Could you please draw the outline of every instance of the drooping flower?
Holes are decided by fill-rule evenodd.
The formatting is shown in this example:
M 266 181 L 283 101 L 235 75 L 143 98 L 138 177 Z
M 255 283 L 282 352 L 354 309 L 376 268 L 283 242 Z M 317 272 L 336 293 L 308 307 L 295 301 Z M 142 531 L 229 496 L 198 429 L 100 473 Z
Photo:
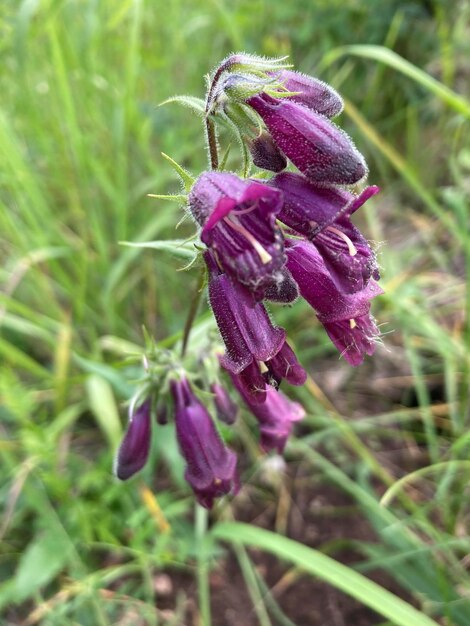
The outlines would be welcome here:
M 279 148 L 309 180 L 320 185 L 348 185 L 355 184 L 367 175 L 367 167 L 363 158 L 347 135 L 324 116 L 289 98 L 276 98 L 266 92 L 247 98 L 247 104 L 259 114 Z
M 249 409 L 257 419 L 259 426 L 261 448 L 266 452 L 276 449 L 281 454 L 285 447 L 288 438 L 291 433 L 293 427 L 293 423 L 302 419 L 305 415 L 305 411 L 299 403 L 291 401 L 287 396 L 273 387 L 268 386 L 266 393 L 266 400 L 261 404 L 257 403 L 253 403 L 251 396 L 246 394 L 245 388 L 237 375 L 231 374 L 232 381 Z
M 233 401 L 225 387 L 218 383 L 213 383 L 210 388 L 214 396 L 214 404 L 216 409 L 216 413 L 219 420 L 231 426 L 236 420 L 238 413 L 238 405 Z
M 280 351 L 271 359 L 265 362 L 267 370 L 266 375 L 268 382 L 277 388 L 284 378 L 289 384 L 300 386 L 305 383 L 307 377 L 306 370 L 300 365 L 294 352 L 287 342 L 284 343 Z
M 269 182 L 276 188 L 283 192 L 284 200 L 283 207 L 278 216 L 283 223 L 313 242 L 320 252 L 333 278 L 341 290 L 351 292 L 362 290 L 372 276 L 377 281 L 379 276 L 375 255 L 367 241 L 351 221 L 351 215 L 371 197 L 379 191 L 378 187 L 372 186 L 365 189 L 357 196 L 343 189 L 319 187 L 309 182 L 301 175 L 285 172 L 277 175 Z
M 343 101 L 339 94 L 328 84 L 320 80 L 296 71 L 284 69 L 277 72 L 273 72 L 273 76 L 280 82 L 287 91 L 296 94 L 288 97 L 288 99 L 298 103 L 312 110 L 329 118 L 332 118 L 340 114 L 344 106 Z
M 258 300 L 262 299 L 267 288 L 283 281 L 285 275 L 282 271 L 286 259 L 281 229 L 276 225 L 276 216 L 282 206 L 282 195 L 279 191 L 261 183 L 249 180 L 243 180 L 233 174 L 225 172 L 205 172 L 197 180 L 189 195 L 189 209 L 196 220 L 202 227 L 201 240 L 213 251 L 222 270 L 249 289 Z
M 256 301 L 246 288 L 232 280 L 225 274 L 220 273 L 211 253 L 207 251 L 204 256 L 209 270 L 209 301 L 226 348 L 226 354 L 220 358 L 225 368 L 237 374 L 249 366 L 254 361 L 267 361 L 273 358 L 281 349 L 285 340 L 285 331 L 278 327 L 274 327 L 271 322 L 264 306 Z
M 122 480 L 126 480 L 143 468 L 147 460 L 149 454 L 151 435 L 150 400 L 146 400 L 143 404 L 138 407 L 130 416 L 128 427 L 117 454 L 115 462 L 115 473 L 118 478 Z
M 237 462 L 236 455 L 223 443 L 207 410 L 195 396 L 187 380 L 183 378 L 182 380 L 171 380 L 170 387 L 175 406 L 175 413 L 176 433 L 181 452 L 186 462 L 185 478 L 192 488 L 199 503 L 206 508 L 212 508 L 214 499 L 232 492 L 237 492 L 239 488 L 239 482 L 236 467 Z
M 306 241 L 292 240 L 288 245 L 288 267 L 297 283 L 302 296 L 315 310 L 319 319 L 336 347 L 351 365 L 360 365 L 366 354 L 370 355 L 374 352 L 379 332 L 370 313 L 370 300 L 383 292 L 373 278 L 361 290 L 350 293 L 342 291 L 331 274 L 321 254 L 314 244 Z

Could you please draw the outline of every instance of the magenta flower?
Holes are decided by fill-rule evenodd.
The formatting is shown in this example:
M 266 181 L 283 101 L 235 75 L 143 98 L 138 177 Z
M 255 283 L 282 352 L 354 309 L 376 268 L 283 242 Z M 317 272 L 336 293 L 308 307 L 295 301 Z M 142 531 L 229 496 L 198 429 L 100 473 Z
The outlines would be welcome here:
M 261 183 L 242 179 L 233 174 L 224 172 L 205 172 L 197 180 L 189 195 L 189 207 L 196 221 L 203 227 L 201 239 L 216 255 L 217 262 L 222 270 L 244 285 L 260 300 L 264 297 L 266 289 L 283 281 L 285 276 L 282 270 L 286 260 L 282 233 L 276 222 L 276 216 L 282 206 L 282 195 L 279 191 Z
M 170 386 L 175 406 L 176 433 L 181 452 L 187 464 L 185 472 L 185 478 L 192 488 L 199 503 L 206 508 L 211 508 L 215 499 L 231 492 L 237 492 L 239 488 L 239 482 L 236 467 L 237 460 L 234 452 L 227 448 L 220 437 L 210 416 L 206 409 L 195 396 L 187 380 L 183 379 L 179 381 L 172 380 Z
M 277 175 L 269 183 L 284 193 L 284 206 L 278 216 L 280 220 L 300 234 L 313 241 L 320 252 L 332 276 L 342 291 L 353 292 L 363 289 L 371 277 L 379 279 L 376 257 L 367 241 L 351 221 L 351 215 L 371 197 L 380 191 L 376 186 L 368 187 L 358 196 L 342 189 L 317 187 L 300 175 L 286 172 Z
M 247 99 L 247 104 L 259 114 L 279 148 L 310 181 L 322 185 L 347 185 L 356 183 L 367 175 L 367 167 L 363 158 L 347 135 L 324 116 L 288 98 L 278 99 L 266 93 L 261 93 Z
M 287 98 L 290 100 L 296 102 L 312 110 L 329 118 L 332 118 L 340 114 L 343 109 L 343 103 L 342 99 L 336 91 L 330 86 L 322 81 L 299 72 L 288 70 L 282 70 L 271 74 L 290 92 L 295 92 L 296 94 Z
M 319 319 L 336 347 L 351 365 L 360 365 L 366 354 L 373 355 L 379 332 L 370 314 L 370 300 L 383 292 L 374 280 L 370 280 L 362 290 L 351 293 L 341 291 L 319 251 L 314 244 L 304 241 L 293 241 L 288 243 L 288 267 L 297 283 L 302 296 L 315 310 Z
M 240 384 L 240 380 L 237 375 L 231 374 L 232 381 L 249 409 L 257 419 L 259 426 L 261 448 L 266 452 L 276 449 L 281 455 L 292 430 L 293 422 L 301 420 L 305 415 L 305 411 L 299 403 L 291 401 L 282 392 L 275 389 L 274 387 L 268 386 L 266 392 L 266 399 L 264 403 L 253 403 L 251 396 L 246 394 L 244 386 Z
M 115 473 L 118 478 L 122 480 L 126 480 L 143 468 L 147 460 L 149 454 L 151 435 L 150 400 L 146 400 L 141 406 L 134 411 L 130 417 L 128 427 L 117 454 L 115 465 Z

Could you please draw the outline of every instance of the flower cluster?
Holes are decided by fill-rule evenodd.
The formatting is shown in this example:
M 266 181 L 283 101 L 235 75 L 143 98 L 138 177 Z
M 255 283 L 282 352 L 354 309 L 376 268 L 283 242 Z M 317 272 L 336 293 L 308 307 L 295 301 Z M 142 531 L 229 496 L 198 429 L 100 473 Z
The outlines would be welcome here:
M 367 176 L 366 162 L 347 135 L 331 121 L 344 108 L 340 96 L 328 84 L 291 70 L 281 62 L 238 54 L 229 56 L 214 72 L 205 103 L 211 164 L 217 163 L 217 140 L 213 126 L 220 118 L 235 128 L 255 166 L 265 171 L 251 177 L 214 169 L 201 174 L 188 193 L 188 209 L 200 228 L 200 239 L 205 247 L 203 254 L 208 280 L 208 297 L 225 349 L 219 360 L 248 409 L 258 421 L 261 449 L 282 452 L 294 422 L 304 417 L 304 408 L 278 390 L 283 380 L 292 385 L 304 385 L 307 375 L 286 339 L 285 330 L 272 324 L 264 302 L 292 303 L 300 296 L 310 304 L 334 345 L 353 367 L 374 351 L 379 331 L 370 312 L 371 300 L 380 293 L 378 268 L 373 250 L 351 220 L 352 214 L 379 190 L 375 186 L 367 187 L 357 194 L 350 189 Z M 211 507 L 214 498 L 238 489 L 235 453 L 226 447 L 211 417 L 185 376 L 170 376 L 169 389 L 174 404 L 177 439 L 186 462 L 186 478 L 201 505 Z M 117 475 L 124 480 L 142 467 L 149 451 L 150 411 L 147 400 L 135 410 L 117 458 Z M 210 384 L 216 415 L 227 424 L 234 423 L 238 407 L 219 380 Z

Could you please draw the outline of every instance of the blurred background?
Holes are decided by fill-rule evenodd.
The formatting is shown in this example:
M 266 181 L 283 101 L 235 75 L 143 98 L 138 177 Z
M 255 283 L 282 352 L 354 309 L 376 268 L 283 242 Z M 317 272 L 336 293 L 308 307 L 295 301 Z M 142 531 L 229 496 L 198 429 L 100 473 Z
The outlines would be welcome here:
M 470 625 L 469 519 L 470 294 L 465 280 L 470 270 L 470 146 L 469 142 L 470 4 L 459 0 L 297 0 L 169 0 L 4 0 L 0 5 L 0 256 L 0 507 L 0 612 L 2 624 L 87 625 L 228 625 L 367 626 L 388 624 L 466 626 Z M 207 166 L 201 121 L 190 109 L 158 104 L 175 93 L 204 97 L 204 75 L 230 52 L 241 51 L 270 56 L 288 55 L 296 68 L 330 82 L 345 98 L 347 107 L 339 120 L 370 163 L 369 181 L 383 190 L 360 211 L 356 223 L 377 246 L 385 293 L 372 304 L 383 335 L 383 346 L 356 370 L 340 359 L 307 306 L 271 309 L 276 321 L 285 326 L 310 377 L 308 385 L 289 394 L 302 402 L 308 412 L 287 449 L 286 460 L 261 458 L 251 424 L 240 424 L 229 437 L 239 452 L 244 489 L 210 515 L 211 530 L 235 519 L 276 533 L 278 544 L 248 549 L 244 535 L 203 542 L 170 425 L 156 429 L 152 462 L 130 483 L 118 483 L 112 474 L 112 458 L 126 422 L 126 404 L 140 371 L 126 359 L 143 344 L 142 326 L 164 343 L 181 332 L 196 273 L 176 271 L 182 262 L 158 251 L 124 247 L 119 242 L 185 237 L 193 229 L 186 223 L 174 231 L 184 212 L 177 205 L 147 197 L 148 193 L 178 192 L 179 185 L 162 151 L 197 175 Z M 371 593 L 361 600 L 357 587 L 338 572 L 327 582 L 308 573 L 292 550 L 287 561 L 274 556 L 284 537 L 292 538 L 308 559 L 311 547 L 345 564 L 348 572 L 360 572 L 436 621 L 393 621 L 369 609 Z M 384 607 L 391 598 L 376 593 Z

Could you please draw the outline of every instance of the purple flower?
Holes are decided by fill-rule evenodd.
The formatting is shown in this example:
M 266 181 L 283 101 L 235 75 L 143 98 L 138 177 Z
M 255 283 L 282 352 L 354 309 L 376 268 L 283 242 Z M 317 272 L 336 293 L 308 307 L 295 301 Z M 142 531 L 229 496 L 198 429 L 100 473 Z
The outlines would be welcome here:
M 214 404 L 216 409 L 216 413 L 219 420 L 231 426 L 236 420 L 238 412 L 238 406 L 232 399 L 225 388 L 220 383 L 213 383 L 210 388 L 214 396 Z
M 219 435 L 209 414 L 193 393 L 187 380 L 183 379 L 179 381 L 171 381 L 170 386 L 175 405 L 175 411 L 176 433 L 181 452 L 187 464 L 185 472 L 185 478 L 192 488 L 199 503 L 206 508 L 212 508 L 214 499 L 239 489 L 239 484 L 236 469 L 237 460 L 235 453 L 226 447 Z
M 271 74 L 277 79 L 276 80 L 283 83 L 283 86 L 290 92 L 296 92 L 296 95 L 287 98 L 312 110 L 329 118 L 332 118 L 340 114 L 343 109 L 343 101 L 337 92 L 330 86 L 322 81 L 299 72 L 288 70 L 282 70 Z
M 275 172 L 279 172 L 286 168 L 287 164 L 286 158 L 279 149 L 269 133 L 264 131 L 257 137 L 247 142 L 251 153 L 254 165 L 260 168 Z
M 290 98 L 276 99 L 265 92 L 247 99 L 247 103 L 259 114 L 279 148 L 309 180 L 321 185 L 355 184 L 367 174 L 367 167 L 363 158 L 347 135 L 324 116 L 294 101 Z
M 284 343 L 280 351 L 272 358 L 264 363 L 267 368 L 266 376 L 270 384 L 277 388 L 282 380 L 284 379 L 289 383 L 293 385 L 300 386 L 305 383 L 307 377 L 306 370 L 300 365 L 294 352 L 287 342 Z
M 297 283 L 302 296 L 315 310 L 319 319 L 336 347 L 350 364 L 359 365 L 367 354 L 373 354 L 379 332 L 370 314 L 370 300 L 383 292 L 374 280 L 370 280 L 361 290 L 353 293 L 346 293 L 340 289 L 319 251 L 314 244 L 304 241 L 293 241 L 288 243 L 288 267 Z
M 256 302 L 248 290 L 241 285 L 233 281 L 225 274 L 218 273 L 216 265 L 211 254 L 206 252 L 205 257 L 209 270 L 209 300 L 227 351 L 221 359 L 224 367 L 230 371 L 238 374 L 247 368 L 255 361 L 270 361 L 281 349 L 285 340 L 285 331 L 277 327 L 273 327 L 266 310 L 262 304 Z
M 126 480 L 143 468 L 147 460 L 150 448 L 151 430 L 150 408 L 151 406 L 150 400 L 146 400 L 130 417 L 128 427 L 117 454 L 115 465 L 115 472 L 117 477 L 122 480 Z
M 265 402 L 261 404 L 252 402 L 251 396 L 246 394 L 244 386 L 240 384 L 240 380 L 238 376 L 231 374 L 232 381 L 242 397 L 247 406 L 256 418 L 259 424 L 260 438 L 260 445 L 265 452 L 275 449 L 281 454 L 283 451 L 287 440 L 292 430 L 293 422 L 301 420 L 305 416 L 305 412 L 303 408 L 299 403 L 291 401 L 281 392 L 272 387 L 268 387 L 266 391 L 266 398 Z
M 189 195 L 189 207 L 197 222 L 203 227 L 200 239 L 216 254 L 217 262 L 222 270 L 247 287 L 261 300 L 267 288 L 282 281 L 284 277 L 282 270 L 286 259 L 284 249 L 282 232 L 276 223 L 276 216 L 282 206 L 282 195 L 279 191 L 261 183 L 242 179 L 233 174 L 224 172 L 205 172 L 197 180 Z
M 342 291 L 353 292 L 363 289 L 371 277 L 379 280 L 379 275 L 375 256 L 368 243 L 357 228 L 351 222 L 351 215 L 371 197 L 380 191 L 377 186 L 368 187 L 358 196 L 341 189 L 317 187 L 300 175 L 286 172 L 277 175 L 269 183 L 284 193 L 284 203 L 278 218 L 288 226 L 313 241 L 320 252 L 332 276 Z

